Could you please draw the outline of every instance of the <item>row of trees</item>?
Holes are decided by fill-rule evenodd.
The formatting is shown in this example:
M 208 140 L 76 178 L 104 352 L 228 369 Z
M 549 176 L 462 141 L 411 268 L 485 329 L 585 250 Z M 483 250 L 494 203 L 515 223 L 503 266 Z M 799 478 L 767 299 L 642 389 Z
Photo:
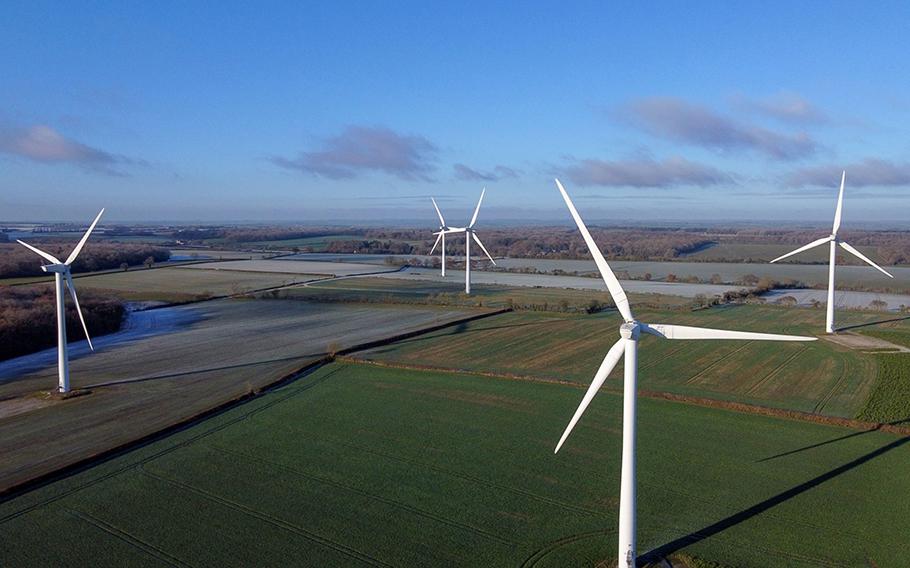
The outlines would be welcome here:
M 149 265 L 168 260 L 171 252 L 167 249 L 150 245 L 89 242 L 71 267 L 73 272 L 87 272 L 122 268 L 124 264 L 128 266 Z M 0 278 L 34 276 L 44 274 L 40 267 L 44 261 L 34 253 L 17 244 L 0 244 Z M 64 261 L 75 244 L 71 242 L 51 242 L 41 241 L 38 246 Z
M 50 287 L 31 288 L 13 287 L 0 287 L 0 361 L 56 346 L 56 316 L 55 293 Z M 79 300 L 92 338 L 120 330 L 125 312 L 124 305 L 118 300 L 108 299 L 82 291 Z M 84 334 L 73 304 L 67 301 L 66 318 L 67 334 L 70 339 L 81 339 Z

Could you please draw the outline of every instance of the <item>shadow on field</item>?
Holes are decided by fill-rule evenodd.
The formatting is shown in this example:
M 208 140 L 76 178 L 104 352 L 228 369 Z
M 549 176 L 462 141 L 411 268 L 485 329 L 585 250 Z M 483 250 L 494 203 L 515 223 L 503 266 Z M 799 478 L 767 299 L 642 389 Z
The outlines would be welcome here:
M 910 319 L 910 316 L 904 316 L 900 317 L 858 324 L 851 325 L 842 327 L 835 330 L 837 332 L 873 326 L 881 324 L 903 321 Z
M 881 430 L 883 426 L 897 426 L 906 423 L 910 423 L 910 417 L 903 419 L 881 424 L 874 428 L 849 434 L 832 439 L 785 452 L 757 460 L 755 463 L 760 463 L 791 455 L 855 437 L 863 435 Z
M 377 351 L 381 353 L 391 350 L 396 346 L 411 343 L 429 341 L 435 340 L 441 337 L 502 329 L 544 325 L 552 322 L 549 321 L 539 321 L 537 322 L 530 322 L 499 325 L 487 327 L 480 327 L 473 329 L 468 329 L 467 323 L 463 322 L 453 327 L 449 332 L 441 334 L 428 334 L 424 336 L 403 340 L 391 343 L 387 349 Z
M 720 533 L 727 529 L 746 521 L 782 503 L 816 487 L 840 475 L 856 468 L 905 444 L 910 443 L 910 437 L 903 437 L 805 482 L 793 487 L 742 511 L 736 513 L 699 530 L 677 539 L 650 551 L 639 558 L 637 562 L 656 562 L 667 556 Z M 866 433 L 862 432 L 850 436 Z
M 296 356 L 258 361 L 217 367 L 211 367 L 180 372 L 142 377 L 119 379 L 88 385 L 79 388 L 88 389 L 158 380 L 169 379 L 199 374 L 208 372 L 228 370 L 249 367 L 274 363 L 287 362 L 303 359 L 320 357 L 326 355 L 324 353 L 307 354 Z

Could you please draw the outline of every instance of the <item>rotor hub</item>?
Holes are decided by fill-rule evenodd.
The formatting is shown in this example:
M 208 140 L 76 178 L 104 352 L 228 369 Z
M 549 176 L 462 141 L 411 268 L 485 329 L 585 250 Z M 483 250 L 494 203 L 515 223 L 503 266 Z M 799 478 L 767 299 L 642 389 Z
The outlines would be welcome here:
M 641 327 L 638 321 L 635 321 L 623 323 L 620 327 L 620 333 L 621 337 L 625 339 L 638 340 L 640 335 Z

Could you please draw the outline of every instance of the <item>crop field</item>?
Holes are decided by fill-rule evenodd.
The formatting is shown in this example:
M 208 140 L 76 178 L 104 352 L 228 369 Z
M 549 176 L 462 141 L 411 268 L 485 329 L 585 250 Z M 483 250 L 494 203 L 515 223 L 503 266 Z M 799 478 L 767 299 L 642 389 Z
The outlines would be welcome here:
M 440 373 L 405 371 L 335 363 L 297 381 L 169 437 L 0 504 L 0 557 L 16 567 L 87 564 L 95 566 L 193 565 L 256 566 L 545 566 L 594 565 L 614 555 L 618 496 L 621 400 L 613 393 L 599 394 L 560 455 L 551 451 L 583 391 L 576 387 Z M 639 544 L 641 553 L 684 554 L 727 566 L 900 566 L 905 555 L 907 504 L 892 497 L 910 493 L 910 477 L 893 474 L 910 468 L 910 439 L 647 399 L 639 402 Z
M 0 382 L 0 490 L 7 487 L 155 431 L 282 378 L 334 350 L 444 323 L 482 312 L 461 308 L 354 305 L 320 305 L 304 302 L 276 302 L 252 300 L 220 300 L 167 309 L 187 316 L 182 328 L 107 346 L 104 342 L 116 339 L 116 333 L 98 342 L 97 351 L 80 357 L 75 344 L 70 366 L 73 389 L 87 389 L 92 393 L 58 402 L 39 395 L 57 384 L 55 358 L 43 358 L 46 364 L 35 370 L 27 363 L 38 354 L 4 362 Z M 27 412 L 14 413 L 24 404 L 38 407 Z
M 497 308 L 513 307 L 548 311 L 584 310 L 594 300 L 604 305 L 613 305 L 607 291 L 598 291 L 556 288 L 496 285 L 473 285 L 471 296 L 463 294 L 463 283 L 456 280 L 434 281 L 427 279 L 394 279 L 382 277 L 359 277 L 350 279 L 314 282 L 304 287 L 297 287 L 282 291 L 280 297 L 288 299 L 307 299 L 329 301 L 407 303 L 428 303 L 432 304 L 478 306 Z M 630 293 L 635 302 L 668 307 L 689 307 L 692 301 L 680 296 Z
M 289 274 L 224 270 L 207 270 L 187 267 L 160 268 L 151 270 L 136 269 L 126 272 L 118 272 L 80 278 L 77 283 L 79 291 L 90 289 L 100 294 L 109 294 L 125 300 L 135 301 L 148 300 L 183 301 L 214 296 L 227 295 L 321 278 L 323 276 L 308 274 Z
M 207 270 L 226 270 L 244 272 L 277 273 L 296 275 L 297 274 L 315 274 L 340 276 L 398 270 L 396 267 L 369 264 L 324 262 L 315 262 L 284 260 L 264 259 L 260 260 L 242 260 L 195 264 L 187 267 L 188 269 Z
M 808 343 L 789 343 L 722 341 L 669 341 L 645 336 L 640 349 L 640 389 L 730 401 L 851 418 L 860 411 L 876 381 L 878 365 L 874 355 L 852 351 L 824 340 Z M 358 357 L 389 363 L 510 374 L 589 384 L 604 355 L 617 338 L 620 319 L 617 314 L 576 315 L 515 312 L 367 351 Z M 645 321 L 751 331 L 814 335 L 823 329 L 824 311 L 743 305 L 691 312 L 677 311 L 637 310 L 636 315 Z M 842 323 L 874 321 L 876 314 L 849 312 Z M 622 362 L 604 388 L 621 390 Z

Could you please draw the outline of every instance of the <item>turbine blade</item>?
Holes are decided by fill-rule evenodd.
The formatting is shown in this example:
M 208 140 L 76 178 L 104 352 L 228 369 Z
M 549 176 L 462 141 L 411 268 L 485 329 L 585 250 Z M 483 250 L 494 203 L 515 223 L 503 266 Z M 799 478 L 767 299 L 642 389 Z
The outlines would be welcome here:
M 61 264 L 61 261 L 52 255 L 41 250 L 20 240 L 17 240 L 18 243 L 24 246 L 47 260 L 52 263 L 57 264 Z
M 585 394 L 582 401 L 576 411 L 555 448 L 554 453 L 557 453 L 586 409 L 597 392 L 618 362 L 624 353 L 625 345 L 625 341 L 620 338 L 611 348 L 608 352 L 596 373 L 592 382 Z
M 845 177 L 845 169 L 842 174 L 842 179 L 840 187 L 839 193 L 833 225 L 832 235 L 837 235 L 837 233 L 841 224 L 842 212 Z
M 492 257 L 487 250 L 477 235 L 472 231 L 471 234 L 473 238 L 493 264 L 493 265 L 497 265 L 496 264 Z
M 68 270 L 65 273 L 66 282 L 72 297 L 86 337 L 89 346 L 92 351 L 94 351 L 93 345 L 90 338 L 86 323 L 83 316 L 71 275 Z
M 833 239 L 829 236 L 812 242 L 797 249 L 770 261 L 770 263 L 774 263 L 778 261 L 797 254 L 823 244 L 830 242 Z
M 433 202 L 434 207 L 436 210 L 438 216 L 441 223 L 442 227 L 445 227 L 445 221 L 441 212 L 438 206 L 433 197 L 431 197 L 431 201 Z
M 723 330 L 666 324 L 646 324 L 641 327 L 644 332 L 666 339 L 679 339 L 683 340 L 700 339 L 758 340 L 769 341 L 814 341 L 818 338 L 813 337 L 749 332 Z
M 476 207 L 470 223 L 468 228 L 472 228 L 475 224 L 477 219 L 480 207 L 484 197 L 485 192 L 485 188 L 483 188 L 480 198 Z
M 839 240 L 838 244 L 847 251 L 857 257 L 886 275 L 891 278 L 893 278 L 893 275 L 886 271 L 846 242 L 840 241 Z
M 429 255 L 432 255 L 442 238 L 443 232 L 440 231 L 440 232 L 436 234 L 438 235 L 436 240 L 430 252 L 429 251 Z
M 73 250 L 67 259 L 64 264 L 69 265 L 73 262 L 81 251 L 88 239 L 104 212 L 104 208 L 103 207 L 90 226 L 77 245 Z
M 592 255 L 598 268 L 617 307 L 626 322 L 634 320 L 627 297 L 618 280 L 607 263 L 593 239 L 560 181 L 556 179 L 556 184 Z

